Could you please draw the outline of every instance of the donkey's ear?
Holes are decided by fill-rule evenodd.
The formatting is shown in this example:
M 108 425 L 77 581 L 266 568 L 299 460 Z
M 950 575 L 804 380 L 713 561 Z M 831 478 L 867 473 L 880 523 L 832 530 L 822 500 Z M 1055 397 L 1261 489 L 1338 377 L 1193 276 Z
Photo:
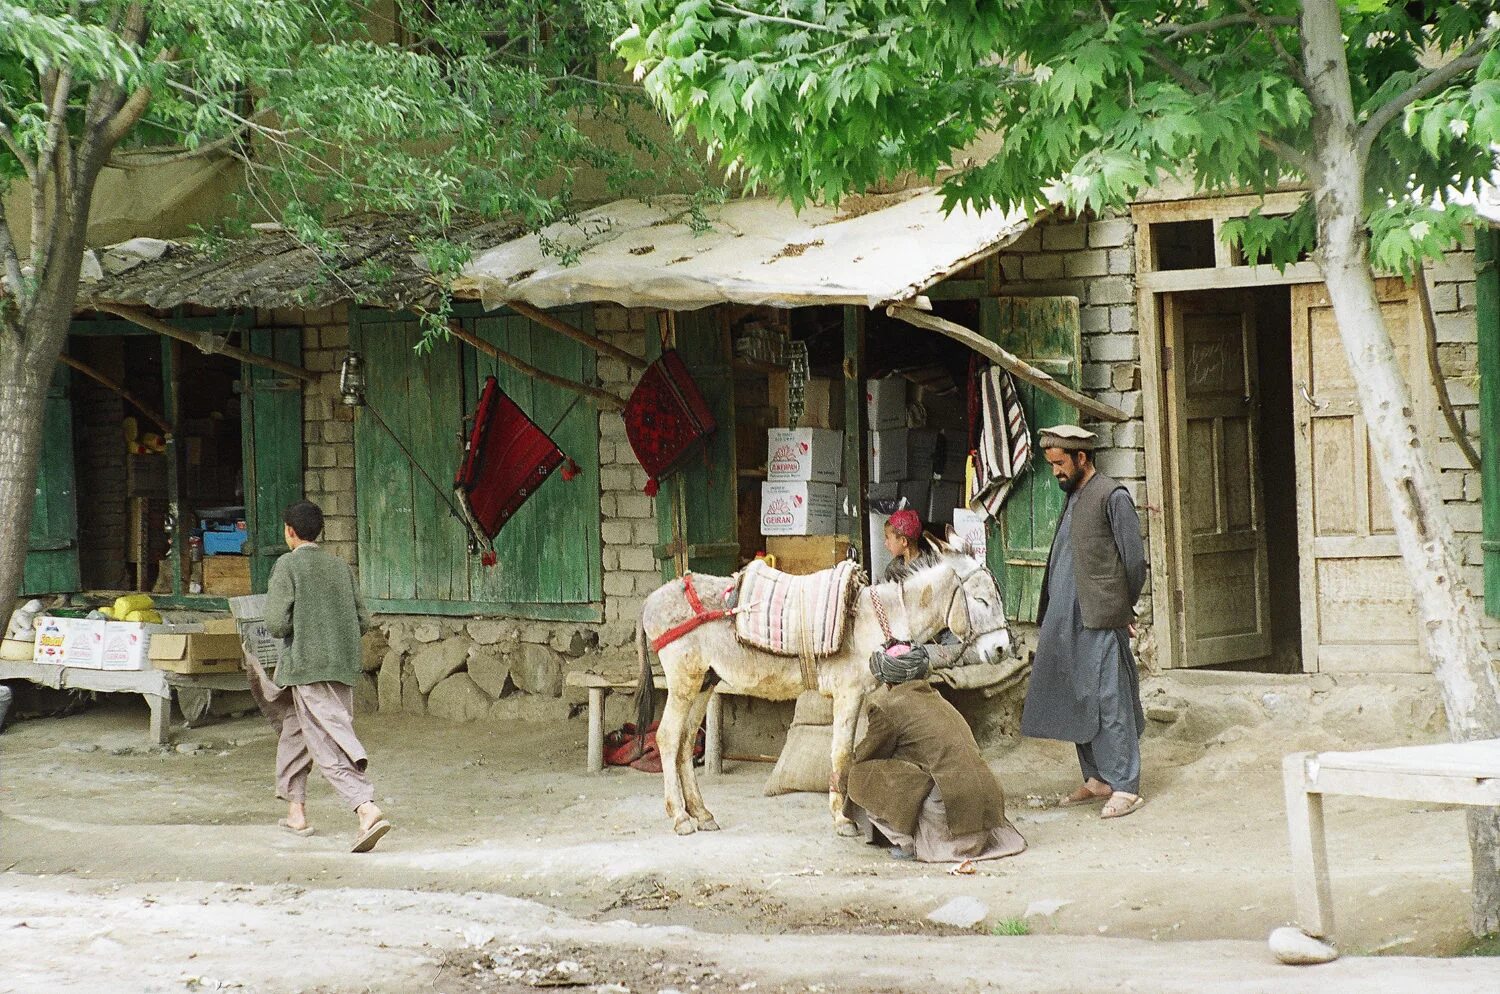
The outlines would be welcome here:
M 948 535 L 944 538 L 939 538 L 931 533 L 926 533 L 925 538 L 940 555 L 959 553 L 963 551 L 951 542 L 952 526 L 948 526 Z
M 945 533 L 945 538 L 938 543 L 940 547 L 946 551 L 967 556 L 974 557 L 974 552 L 971 544 L 959 536 L 955 527 L 951 524 L 946 526 Z

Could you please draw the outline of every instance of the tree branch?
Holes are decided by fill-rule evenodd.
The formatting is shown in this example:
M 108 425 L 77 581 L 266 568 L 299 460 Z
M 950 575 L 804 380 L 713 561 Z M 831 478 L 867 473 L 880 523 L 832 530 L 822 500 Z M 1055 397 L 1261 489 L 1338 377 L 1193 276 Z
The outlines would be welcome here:
M 1357 140 L 1360 157 L 1364 160 L 1378 135 L 1410 104 L 1436 92 L 1461 75 L 1478 67 L 1491 40 L 1492 31 L 1487 31 L 1472 43 L 1457 57 L 1434 70 L 1415 84 L 1376 110 L 1359 130 Z
M 66 132 L 65 126 L 72 83 L 71 70 L 65 66 L 57 74 L 47 73 L 42 81 L 44 92 L 50 97 L 47 133 L 36 161 L 36 175 L 31 187 L 31 207 L 32 221 L 30 237 L 32 263 L 39 275 L 46 271 L 55 232 L 54 227 L 46 223 L 46 184 L 58 164 L 58 146 Z M 58 218 L 58 209 L 63 205 L 60 187 L 54 198 L 53 221 Z
M 22 293 L 24 278 L 21 267 L 21 261 L 11 233 L 3 198 L 0 198 L 0 264 L 3 264 L 5 279 L 10 288 L 10 294 L 19 301 Z M 0 298 L 5 295 L 0 292 Z
M 731 13 L 747 19 L 771 23 L 777 23 L 805 29 L 838 34 L 848 34 L 837 29 L 816 23 L 783 16 L 764 14 L 743 9 L 726 2 L 716 2 L 712 4 L 714 9 L 724 13 Z
M 0 139 L 17 159 L 25 171 L 29 184 L 34 184 L 37 170 L 36 164 L 24 150 L 10 127 L 0 120 Z
M 1183 37 L 1213 32 L 1228 27 L 1251 24 L 1263 27 L 1270 26 L 1291 26 L 1297 23 L 1296 16 L 1267 16 L 1255 11 L 1242 2 L 1242 6 L 1247 6 L 1247 14 L 1227 15 L 1206 21 L 1183 25 L 1163 24 L 1148 28 L 1148 33 L 1161 34 L 1163 42 L 1171 42 Z
M 1254 5 L 1253 0 L 1239 0 L 1240 5 L 1246 12 L 1246 16 L 1252 19 L 1271 42 L 1279 57 L 1288 68 L 1294 80 L 1305 90 L 1308 86 L 1308 81 L 1300 62 L 1287 51 L 1275 29 L 1279 26 L 1295 26 L 1298 20 L 1296 17 L 1270 17 L 1259 11 Z

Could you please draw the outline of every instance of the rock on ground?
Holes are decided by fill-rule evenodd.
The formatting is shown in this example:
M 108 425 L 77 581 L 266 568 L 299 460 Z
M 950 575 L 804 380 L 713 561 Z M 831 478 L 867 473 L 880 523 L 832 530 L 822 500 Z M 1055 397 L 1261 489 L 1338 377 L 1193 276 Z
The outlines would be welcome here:
M 954 898 L 929 913 L 926 917 L 933 922 L 963 928 L 970 928 L 982 921 L 989 914 L 989 909 L 984 903 L 973 897 L 963 896 Z
M 490 700 L 467 673 L 456 673 L 446 678 L 434 688 L 427 701 L 427 711 L 431 716 L 447 720 L 461 722 L 476 721 L 489 716 Z
M 1329 944 L 1306 934 L 1299 928 L 1291 926 L 1276 928 L 1269 936 L 1270 949 L 1280 962 L 1290 965 L 1313 965 L 1331 962 L 1338 957 L 1337 951 Z

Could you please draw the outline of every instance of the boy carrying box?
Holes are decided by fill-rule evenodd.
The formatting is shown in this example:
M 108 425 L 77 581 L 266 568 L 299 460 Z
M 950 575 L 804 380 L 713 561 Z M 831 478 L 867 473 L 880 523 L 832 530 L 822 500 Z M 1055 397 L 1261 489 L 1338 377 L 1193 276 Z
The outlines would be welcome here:
M 353 729 L 353 686 L 361 674 L 361 636 L 371 623 L 351 568 L 343 560 L 322 550 L 316 542 L 323 529 L 323 511 L 311 501 L 298 501 L 284 511 L 284 538 L 291 551 L 278 559 L 271 573 L 265 605 L 265 624 L 271 635 L 284 641 L 273 683 L 251 654 L 245 654 L 251 689 L 263 713 L 278 730 L 277 796 L 288 801 L 288 813 L 279 826 L 302 837 L 314 834 L 305 814 L 306 779 L 314 763 L 359 819 L 359 830 L 351 852 L 368 852 L 393 827 L 374 802 L 374 787 L 366 774 L 367 756 Z

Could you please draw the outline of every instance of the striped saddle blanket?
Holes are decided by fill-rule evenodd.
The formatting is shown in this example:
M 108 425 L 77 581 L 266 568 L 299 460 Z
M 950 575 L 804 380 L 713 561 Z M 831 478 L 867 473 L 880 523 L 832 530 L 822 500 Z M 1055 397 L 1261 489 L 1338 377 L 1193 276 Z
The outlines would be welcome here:
M 840 651 L 849 626 L 855 598 L 868 581 L 860 564 L 846 560 L 834 567 L 809 575 L 793 575 L 776 570 L 757 560 L 739 572 L 735 598 L 735 635 L 740 643 L 782 656 L 822 658 Z

